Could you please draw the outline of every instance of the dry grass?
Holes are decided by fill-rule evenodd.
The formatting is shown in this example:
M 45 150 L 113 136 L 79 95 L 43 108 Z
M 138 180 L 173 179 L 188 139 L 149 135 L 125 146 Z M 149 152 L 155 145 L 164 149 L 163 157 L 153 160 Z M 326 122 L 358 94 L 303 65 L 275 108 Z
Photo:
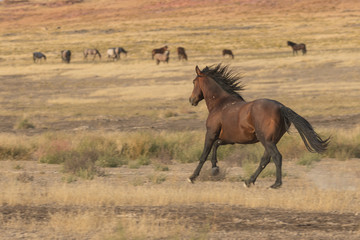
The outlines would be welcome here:
M 111 186 L 96 182 L 84 182 L 73 185 L 67 184 L 54 185 L 49 187 L 41 187 L 34 191 L 34 186 L 25 184 L 21 182 L 8 182 L 10 183 L 1 185 L 2 191 L 1 202 L 11 205 L 27 205 L 34 206 L 52 204 L 64 206 L 73 205 L 86 207 L 99 206 L 150 206 L 187 205 L 196 203 L 209 204 L 222 204 L 237 205 L 255 208 L 261 207 L 272 208 L 279 208 L 291 210 L 325 212 L 334 211 L 343 213 L 350 212 L 360 212 L 360 206 L 357 200 L 360 197 L 358 189 L 354 190 L 322 190 L 312 187 L 296 188 L 292 190 L 288 189 L 285 191 L 276 191 L 269 189 L 249 188 L 251 189 L 242 188 L 240 183 L 236 189 L 232 183 L 221 182 L 217 183 L 211 182 L 192 185 L 174 186 L 167 184 L 166 187 L 155 183 L 152 185 L 134 187 L 130 185 L 126 186 Z

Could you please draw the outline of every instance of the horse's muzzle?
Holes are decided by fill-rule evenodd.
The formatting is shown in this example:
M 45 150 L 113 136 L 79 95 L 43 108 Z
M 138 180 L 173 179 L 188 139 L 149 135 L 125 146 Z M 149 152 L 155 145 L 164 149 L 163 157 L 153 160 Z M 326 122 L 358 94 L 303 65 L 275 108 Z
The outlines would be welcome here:
M 193 106 L 197 106 L 198 102 L 198 100 L 197 102 L 195 98 L 191 98 L 190 96 L 189 101 L 192 105 Z

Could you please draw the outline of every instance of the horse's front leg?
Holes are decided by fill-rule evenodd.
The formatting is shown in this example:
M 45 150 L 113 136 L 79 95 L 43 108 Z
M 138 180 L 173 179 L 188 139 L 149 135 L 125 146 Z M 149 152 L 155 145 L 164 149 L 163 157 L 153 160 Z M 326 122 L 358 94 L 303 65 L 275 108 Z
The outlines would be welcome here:
M 206 134 L 204 148 L 202 154 L 200 158 L 199 163 L 194 172 L 189 178 L 188 180 L 192 183 L 194 183 L 195 179 L 199 176 L 201 169 L 207 158 L 214 144 L 215 140 L 216 139 L 215 134 L 209 133 L 209 130 Z

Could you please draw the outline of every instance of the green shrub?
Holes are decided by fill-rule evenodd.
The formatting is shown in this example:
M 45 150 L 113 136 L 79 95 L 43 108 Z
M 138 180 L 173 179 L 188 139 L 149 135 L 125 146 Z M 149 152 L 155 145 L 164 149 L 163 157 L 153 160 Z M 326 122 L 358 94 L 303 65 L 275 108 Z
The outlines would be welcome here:
M 95 161 L 97 160 L 97 153 L 91 149 L 89 149 L 89 151 L 82 152 L 81 154 L 78 152 L 72 152 L 69 156 L 69 157 L 65 159 L 63 167 L 64 171 L 64 172 L 73 174 L 73 175 L 86 179 L 93 179 L 95 175 L 96 176 L 101 176 L 105 174 L 95 165 Z

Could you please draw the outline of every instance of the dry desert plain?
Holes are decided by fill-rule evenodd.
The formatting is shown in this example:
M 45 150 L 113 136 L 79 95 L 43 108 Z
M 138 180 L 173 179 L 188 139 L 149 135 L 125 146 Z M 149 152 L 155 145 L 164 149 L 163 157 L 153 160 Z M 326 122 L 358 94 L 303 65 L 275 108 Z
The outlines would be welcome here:
M 5 0 L 0 2 L 0 239 L 360 239 L 360 37 L 360 4 L 358 0 L 326 1 L 306 0 L 247 0 L 211 1 L 140 0 L 128 1 L 88 0 L 51 1 L 39 0 Z M 268 189 L 275 179 L 274 163 L 270 163 L 255 185 L 244 189 L 242 181 L 250 175 L 257 166 L 263 150 L 261 144 L 225 146 L 219 148 L 220 175 L 211 177 L 210 163 L 206 163 L 198 180 L 193 185 L 186 181 L 194 169 L 202 150 L 207 112 L 205 102 L 194 108 L 188 103 L 197 64 L 200 68 L 219 63 L 228 64 L 234 71 L 243 75 L 242 81 L 246 88 L 241 94 L 248 102 L 261 97 L 278 100 L 307 119 L 321 136 L 332 138 L 327 152 L 321 155 L 308 153 L 294 127 L 280 140 L 279 149 L 283 156 L 283 186 L 276 190 Z M 151 58 L 151 50 L 165 45 L 170 49 L 170 63 L 157 65 Z M 117 61 L 108 61 L 105 51 L 111 47 L 124 47 L 129 53 Z M 286 43 L 290 41 L 307 44 L 307 55 L 294 55 Z M 101 60 L 84 60 L 82 53 L 85 48 L 98 48 L 102 56 Z M 62 63 L 59 52 L 68 48 L 73 52 L 70 64 Z M 46 61 L 33 63 L 32 52 L 42 51 L 47 57 Z M 188 61 L 177 60 L 176 47 L 186 48 Z M 224 48 L 233 50 L 235 58 L 222 57 Z

